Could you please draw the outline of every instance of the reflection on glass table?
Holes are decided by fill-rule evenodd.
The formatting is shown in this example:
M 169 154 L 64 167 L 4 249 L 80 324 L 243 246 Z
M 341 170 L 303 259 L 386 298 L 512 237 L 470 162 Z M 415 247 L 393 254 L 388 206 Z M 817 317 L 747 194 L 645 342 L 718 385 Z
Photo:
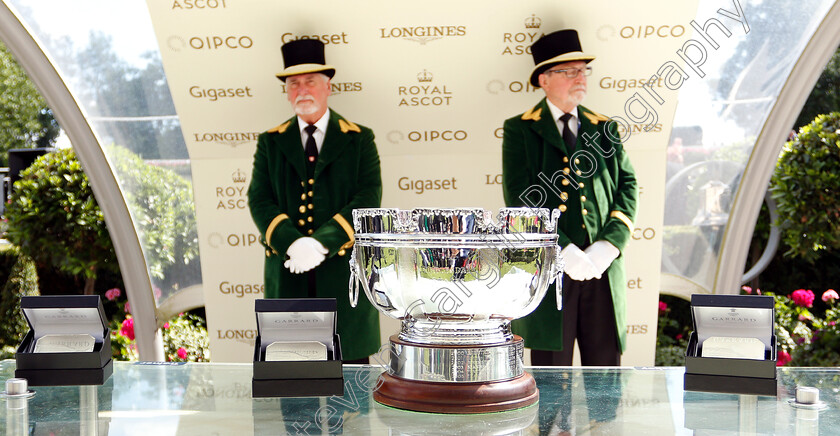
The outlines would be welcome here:
M 304 435 L 340 434 L 355 435 L 651 435 L 781 434 L 800 435 L 837 434 L 836 426 L 840 421 L 840 370 L 831 368 L 780 368 L 778 375 L 779 384 L 777 397 L 689 392 L 683 390 L 684 368 L 530 368 L 540 391 L 540 403 L 519 410 L 475 415 L 446 415 L 410 412 L 383 406 L 373 401 L 371 394 L 381 369 L 377 366 L 344 366 L 345 390 L 343 397 L 251 399 L 251 364 L 143 364 L 116 362 L 113 375 L 102 386 L 30 387 L 37 393 L 22 403 L 0 400 L 5 410 L 0 419 L 6 435 L 246 435 L 281 434 Z M 822 408 L 797 407 L 791 403 L 797 385 L 819 388 Z M 14 360 L 0 362 L 0 384 L 14 376 Z M 25 425 L 14 428 L 23 419 Z

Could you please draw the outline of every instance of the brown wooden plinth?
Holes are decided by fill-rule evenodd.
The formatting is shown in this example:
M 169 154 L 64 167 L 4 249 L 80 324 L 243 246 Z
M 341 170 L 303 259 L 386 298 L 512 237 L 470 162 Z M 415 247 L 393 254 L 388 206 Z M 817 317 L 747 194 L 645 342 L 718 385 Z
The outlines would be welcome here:
M 540 396 L 533 376 L 526 372 L 513 379 L 495 382 L 445 383 L 408 380 L 390 375 L 386 372 L 379 376 L 378 387 L 373 394 L 374 400 L 385 405 L 397 408 L 423 412 L 458 414 L 489 413 L 510 410 L 525 407 L 536 403 Z

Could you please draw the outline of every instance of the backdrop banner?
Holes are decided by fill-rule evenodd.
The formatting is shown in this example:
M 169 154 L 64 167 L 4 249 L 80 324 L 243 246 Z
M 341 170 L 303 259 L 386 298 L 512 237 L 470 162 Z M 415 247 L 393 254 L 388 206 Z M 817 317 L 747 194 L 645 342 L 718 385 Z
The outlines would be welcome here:
M 293 115 L 283 84 L 273 75 L 283 69 L 280 46 L 287 41 L 313 37 L 325 42 L 327 62 L 337 68 L 329 106 L 349 120 L 373 128 L 382 162 L 383 207 L 482 207 L 493 211 L 503 206 L 501 166 L 502 123 L 534 106 L 545 94 L 527 83 L 533 64 L 529 46 L 543 34 L 566 28 L 577 28 L 584 51 L 596 55 L 584 105 L 617 120 L 640 182 L 640 206 L 631 242 L 625 252 L 628 277 L 628 349 L 621 360 L 624 365 L 652 365 L 654 361 L 662 239 L 666 153 L 683 66 L 671 61 L 692 36 L 696 2 L 668 2 L 645 0 L 618 3 L 601 0 L 586 2 L 475 0 L 410 3 L 373 0 L 286 2 L 263 0 L 148 0 L 167 78 L 191 158 L 205 300 L 212 359 L 217 362 L 250 362 L 255 335 L 254 299 L 263 297 L 263 251 L 247 207 L 247 189 L 258 134 L 280 124 Z M 398 325 L 390 321 L 382 324 L 383 344 Z

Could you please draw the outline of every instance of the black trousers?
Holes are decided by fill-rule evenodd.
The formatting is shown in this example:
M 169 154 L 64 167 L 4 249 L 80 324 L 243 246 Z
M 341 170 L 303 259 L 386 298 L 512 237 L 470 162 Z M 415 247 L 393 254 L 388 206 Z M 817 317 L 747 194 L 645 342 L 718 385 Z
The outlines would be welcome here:
M 583 281 L 575 281 L 564 275 L 563 280 L 563 321 L 562 325 L 563 351 L 531 350 L 531 363 L 535 366 L 571 366 L 573 361 L 574 345 L 576 339 L 581 355 L 581 365 L 586 366 L 619 366 L 621 354 L 616 326 L 614 309 L 608 279 L 605 274 L 602 278 Z

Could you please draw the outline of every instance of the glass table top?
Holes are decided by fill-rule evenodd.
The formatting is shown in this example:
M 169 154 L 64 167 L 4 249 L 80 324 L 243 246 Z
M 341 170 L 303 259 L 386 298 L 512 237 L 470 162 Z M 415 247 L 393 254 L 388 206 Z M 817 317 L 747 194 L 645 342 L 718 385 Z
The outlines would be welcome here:
M 513 411 L 474 415 L 447 415 L 403 411 L 378 404 L 371 398 L 381 367 L 346 365 L 344 369 L 345 392 L 343 396 L 304 398 L 251 398 L 252 364 L 172 364 L 115 362 L 113 375 L 101 386 L 30 387 L 36 394 L 28 400 L 0 400 L 6 414 L 0 413 L 0 425 L 7 435 L 256 435 L 271 434 L 314 435 L 330 434 L 371 435 L 689 435 L 758 434 L 823 435 L 840 434 L 840 370 L 832 368 L 778 368 L 778 395 L 773 397 L 683 391 L 683 367 L 631 368 L 527 368 L 536 380 L 540 393 L 539 404 Z M 820 411 L 791 405 L 796 386 L 818 387 L 824 407 Z M 14 376 L 14 360 L 0 361 L 0 384 Z

